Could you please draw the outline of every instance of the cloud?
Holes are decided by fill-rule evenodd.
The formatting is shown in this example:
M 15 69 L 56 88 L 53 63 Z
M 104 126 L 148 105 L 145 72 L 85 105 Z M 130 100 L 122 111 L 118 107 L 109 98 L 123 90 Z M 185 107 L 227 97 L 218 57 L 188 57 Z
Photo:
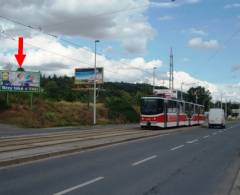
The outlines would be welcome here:
M 81 48 L 75 48 L 71 46 L 64 45 L 54 38 L 47 36 L 43 35 L 39 36 L 40 35 L 29 38 L 24 38 L 25 45 L 24 52 L 27 55 L 24 64 L 25 70 L 40 71 L 44 74 L 49 75 L 53 74 L 62 75 L 67 75 L 71 76 L 74 75 L 74 68 L 93 67 L 94 63 L 94 51 L 88 48 L 83 47 Z M 141 57 L 137 57 L 132 59 L 127 59 L 123 58 L 119 60 L 110 60 L 105 57 L 105 55 L 97 55 L 97 65 L 105 68 L 105 78 L 108 80 L 116 81 L 137 82 L 135 81 L 143 82 L 151 76 L 153 67 L 160 67 L 164 64 L 160 59 L 147 61 Z M 6 39 L 2 43 L 0 47 L 0 54 L 1 68 L 7 68 L 9 63 L 13 65 L 12 69 L 17 69 L 16 61 L 14 55 L 17 51 L 17 41 Z M 8 47 L 8 51 L 2 52 L 6 44 Z
M 158 19 L 160 21 L 166 21 L 174 19 L 172 16 L 164 15 L 166 16 L 159 16 Z
M 188 45 L 189 47 L 194 48 L 209 49 L 219 49 L 220 47 L 220 45 L 218 41 L 216 40 L 212 40 L 204 41 L 201 37 L 197 37 L 195 38 L 191 38 L 193 39 L 189 40 Z
M 240 83 L 238 84 L 216 84 L 203 80 L 198 79 L 188 73 L 181 71 L 174 71 L 175 84 L 175 88 L 180 90 L 181 88 L 181 84 L 183 81 L 183 91 L 187 91 L 189 88 L 193 87 L 202 86 L 209 90 L 211 92 L 213 99 L 213 101 L 217 101 L 221 100 L 221 96 L 223 101 L 240 101 Z
M 192 29 L 189 29 L 189 31 L 192 35 L 193 34 L 201 36 L 205 36 L 208 34 L 204 31 L 199 29 L 194 28 L 190 28 Z
M 240 72 L 240 64 L 236 64 L 238 65 L 234 65 L 232 68 L 232 72 Z
M 196 28 L 193 27 L 193 28 L 186 29 L 181 31 L 181 33 L 193 35 L 198 36 L 206 36 L 209 34 L 203 30 Z
M 234 3 L 232 4 L 228 4 L 224 6 L 225 9 L 236 8 L 240 8 L 240 3 Z
M 84 47 L 80 48 L 75 48 L 70 46 L 64 45 L 56 39 L 44 35 L 40 36 L 36 36 L 25 39 L 25 53 L 28 54 L 24 63 L 25 70 L 38 71 L 46 75 L 64 75 L 73 76 L 75 67 L 76 68 L 94 67 L 94 51 L 89 48 Z M 153 68 L 157 66 L 156 84 L 162 85 L 163 79 L 167 80 L 169 73 L 165 72 L 166 73 L 160 72 L 163 65 L 163 61 L 159 59 L 148 60 L 148 61 L 141 57 L 136 57 L 131 59 L 125 58 L 114 60 L 107 59 L 105 55 L 97 55 L 97 66 L 104 67 L 104 75 L 105 81 L 111 81 L 139 83 L 147 83 L 152 84 L 152 76 Z M 205 87 L 210 90 L 215 100 L 219 98 L 219 93 L 226 92 L 228 99 L 237 100 L 240 95 L 240 85 L 218 85 L 202 80 L 196 78 L 188 73 L 181 71 L 174 71 L 174 76 L 175 88 L 180 89 L 181 87 L 181 82 L 185 82 L 183 87 L 185 91 L 191 87 L 200 85 Z M 0 68 L 16 70 L 17 67 L 14 55 L 17 49 L 17 45 L 16 41 L 10 40 L 4 40 L 0 46 L 0 61 L 2 62 Z M 2 52 L 4 48 L 4 44 L 8 45 L 9 51 Z M 165 81 L 165 85 L 169 83 Z M 36 48 L 32 45 L 38 46 Z
M 148 41 L 154 38 L 155 32 L 153 28 L 148 21 L 145 15 L 146 10 L 148 9 L 150 5 L 149 0 L 123 0 L 120 5 L 118 0 L 114 0 L 110 2 L 107 0 L 90 1 L 68 0 L 70 1 L 60 0 L 54 0 L 50 1 L 44 0 L 36 0 L 28 1 L 20 0 L 15 2 L 4 0 L 1 3 L 0 11 L 1 15 L 14 19 L 32 27 L 41 28 L 43 32 L 59 35 L 68 36 L 74 36 L 94 39 L 115 40 L 121 43 L 128 52 L 143 52 L 146 48 Z M 19 35 L 19 32 L 24 34 L 26 36 L 31 36 L 31 33 L 26 33 L 26 28 L 18 25 L 9 25 L 9 23 L 1 18 L 0 27 L 2 29 L 13 35 Z
M 201 0 L 180 0 L 182 1 L 178 1 L 170 2 L 172 1 L 166 2 L 161 2 L 155 1 L 151 1 L 151 6 L 159 8 L 174 8 L 179 7 L 185 5 L 192 4 L 196 4 L 201 2 Z
M 189 58 L 185 57 L 181 60 L 184 62 L 190 62 L 191 60 Z
M 103 53 L 106 54 L 112 53 L 114 50 L 112 46 L 110 46 L 106 47 L 104 50 L 103 48 Z

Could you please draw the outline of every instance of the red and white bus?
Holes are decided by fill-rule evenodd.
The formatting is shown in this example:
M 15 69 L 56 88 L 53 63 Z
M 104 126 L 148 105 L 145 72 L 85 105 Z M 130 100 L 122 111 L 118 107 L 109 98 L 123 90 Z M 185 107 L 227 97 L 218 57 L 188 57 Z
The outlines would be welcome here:
M 171 127 L 186 126 L 199 125 L 203 123 L 204 123 L 205 119 L 204 112 L 204 106 L 197 104 L 183 101 L 175 99 L 169 99 L 161 97 L 142 97 L 141 100 L 141 114 L 140 123 L 141 127 L 155 127 L 166 128 Z

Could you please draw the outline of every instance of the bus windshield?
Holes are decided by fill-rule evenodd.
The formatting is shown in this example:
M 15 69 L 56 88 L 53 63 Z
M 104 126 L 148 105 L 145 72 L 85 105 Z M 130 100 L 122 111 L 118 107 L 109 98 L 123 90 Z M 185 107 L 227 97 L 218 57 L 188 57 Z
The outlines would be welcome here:
M 161 99 L 142 99 L 141 104 L 141 114 L 150 115 L 158 114 L 163 112 L 163 100 Z

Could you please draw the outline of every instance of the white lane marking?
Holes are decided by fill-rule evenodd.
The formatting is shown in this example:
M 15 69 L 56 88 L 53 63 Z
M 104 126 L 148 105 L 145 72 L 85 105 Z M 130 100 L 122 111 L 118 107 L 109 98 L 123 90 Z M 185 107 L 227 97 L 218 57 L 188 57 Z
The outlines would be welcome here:
M 132 163 L 132 166 L 135 166 L 141 164 L 145 162 L 153 159 L 157 157 L 157 155 L 152 155 L 154 156 L 151 156 L 142 160 Z
M 103 177 L 98 177 L 96 178 L 91 180 L 83 183 L 79 185 L 69 188 L 57 193 L 54 193 L 54 195 L 62 195 L 72 191 L 83 187 L 94 183 L 103 179 L 105 178 Z
M 209 137 L 209 135 L 207 135 L 202 138 L 205 139 Z
M 216 135 L 218 133 L 215 132 L 213 133 L 212 134 L 212 135 Z
M 221 133 L 224 131 L 222 130 L 217 131 L 220 133 Z
M 194 143 L 198 141 L 198 139 L 195 139 L 193 140 L 185 142 L 190 144 L 193 143 Z
M 173 148 L 169 149 L 172 151 L 179 149 L 183 147 L 184 147 L 184 145 L 180 145 L 178 146 L 177 146 Z

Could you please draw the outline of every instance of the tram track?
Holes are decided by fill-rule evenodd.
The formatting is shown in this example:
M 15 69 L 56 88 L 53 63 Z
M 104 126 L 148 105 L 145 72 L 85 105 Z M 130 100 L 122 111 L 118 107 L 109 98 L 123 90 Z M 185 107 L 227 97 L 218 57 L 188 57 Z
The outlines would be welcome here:
M 120 133 L 127 132 L 138 132 L 140 131 L 128 130 L 122 130 L 119 129 L 115 130 L 101 130 L 89 132 L 85 132 L 81 131 L 77 132 L 56 133 L 53 133 L 45 135 L 38 135 L 26 136 L 7 138 L 0 138 L 0 147 L 3 147 L 9 145 L 16 145 L 24 143 L 26 144 L 30 143 L 46 141 L 52 141 L 60 139 L 68 139 L 73 137 L 78 138 L 82 138 L 87 137 L 93 135 L 102 135 L 111 133 L 122 132 Z
M 129 135 L 134 135 L 138 134 L 139 135 L 146 134 L 146 131 L 138 132 L 140 131 L 128 131 L 124 130 L 120 132 L 113 131 L 111 132 L 99 132 L 97 135 L 94 133 L 89 134 L 85 135 L 77 134 L 79 135 L 72 134 L 74 135 L 65 135 L 54 137 L 42 137 L 44 138 L 39 137 L 35 138 L 36 139 L 31 138 L 23 140 L 17 140 L 5 141 L 0 139 L 0 153 L 14 151 L 28 149 L 42 147 L 58 145 L 62 144 L 78 142 L 90 140 L 94 140 L 113 137 Z
M 83 130 L 75 131 L 50 132 L 50 133 L 14 136 L 4 137 L 0 137 L 0 167 L 8 166 L 47 158 L 57 156 L 93 149 L 126 142 L 140 139 L 144 139 L 157 136 L 164 136 L 178 131 L 190 129 L 192 128 L 182 128 L 168 129 L 164 130 L 156 131 L 143 130 L 139 128 L 95 129 Z

